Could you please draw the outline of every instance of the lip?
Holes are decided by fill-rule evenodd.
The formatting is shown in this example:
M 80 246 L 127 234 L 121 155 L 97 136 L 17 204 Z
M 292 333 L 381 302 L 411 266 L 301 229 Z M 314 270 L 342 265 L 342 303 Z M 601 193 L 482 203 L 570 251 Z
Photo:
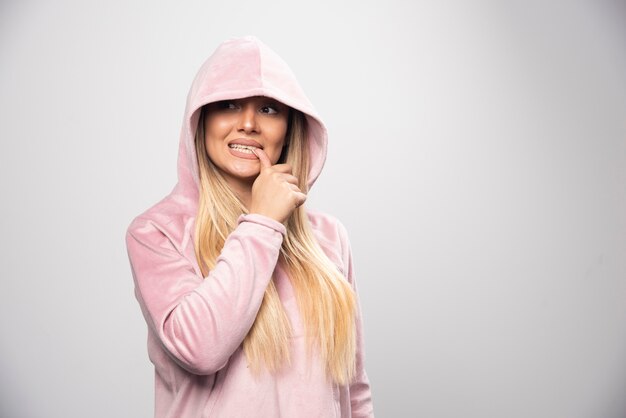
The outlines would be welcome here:
M 228 149 L 229 153 L 235 157 L 237 157 L 243 159 L 254 160 L 258 160 L 258 157 L 253 153 L 249 153 L 240 151 L 229 147 Z
M 250 139 L 244 138 L 237 138 L 228 142 L 228 145 L 235 144 L 250 146 L 256 147 L 257 148 L 263 149 L 263 146 L 256 141 Z

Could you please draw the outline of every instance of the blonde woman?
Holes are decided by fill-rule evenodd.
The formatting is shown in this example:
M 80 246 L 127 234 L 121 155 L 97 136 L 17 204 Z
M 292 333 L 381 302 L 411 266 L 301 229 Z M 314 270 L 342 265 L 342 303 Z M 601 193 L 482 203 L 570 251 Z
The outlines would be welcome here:
M 178 182 L 170 194 L 134 219 L 127 229 L 126 242 L 135 285 L 135 294 L 148 326 L 148 355 L 155 368 L 155 417 L 199 417 L 242 418 L 373 417 L 370 385 L 365 369 L 361 316 L 348 238 L 344 227 L 333 216 L 304 209 L 307 193 L 320 173 L 326 157 L 327 130 L 284 61 L 254 36 L 225 40 L 202 65 L 189 90 L 178 155 Z

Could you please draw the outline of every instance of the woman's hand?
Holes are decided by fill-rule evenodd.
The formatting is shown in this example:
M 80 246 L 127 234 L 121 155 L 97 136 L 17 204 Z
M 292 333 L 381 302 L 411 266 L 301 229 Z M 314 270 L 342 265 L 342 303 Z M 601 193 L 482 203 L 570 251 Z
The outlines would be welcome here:
M 260 149 L 255 149 L 254 152 L 259 159 L 261 166 L 261 170 L 252 187 L 252 193 L 249 213 L 255 213 L 267 216 L 282 223 L 286 221 L 294 210 L 305 202 L 307 196 L 297 187 L 298 179 L 291 174 L 292 170 L 288 164 L 280 164 L 272 165 L 270 160 L 266 153 Z

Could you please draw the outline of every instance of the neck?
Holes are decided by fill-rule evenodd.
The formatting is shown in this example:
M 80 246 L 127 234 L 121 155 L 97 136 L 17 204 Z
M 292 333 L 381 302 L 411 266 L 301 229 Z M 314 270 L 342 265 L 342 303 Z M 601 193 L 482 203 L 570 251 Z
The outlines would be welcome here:
M 252 188 L 253 180 L 250 182 L 240 181 L 242 180 L 237 181 L 233 179 L 226 178 L 226 180 L 231 189 L 235 194 L 241 201 L 246 208 L 250 208 Z

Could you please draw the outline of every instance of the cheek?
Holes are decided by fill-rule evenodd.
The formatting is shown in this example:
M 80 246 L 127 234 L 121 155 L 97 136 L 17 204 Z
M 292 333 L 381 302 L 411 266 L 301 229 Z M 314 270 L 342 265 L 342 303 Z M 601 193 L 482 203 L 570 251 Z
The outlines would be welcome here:
M 205 147 L 206 155 L 209 160 L 214 163 L 216 163 L 215 156 L 218 156 L 219 154 L 217 151 L 216 141 L 212 140 L 209 136 L 205 136 Z
M 282 147 L 283 143 L 284 143 L 287 132 L 287 121 L 278 121 L 272 125 L 270 130 L 272 142 L 278 147 Z
M 222 144 L 224 139 L 230 131 L 232 125 L 227 120 L 223 120 L 219 118 L 215 118 L 213 119 L 209 119 L 205 125 L 205 148 L 210 155 L 210 152 L 219 149 Z
M 217 138 L 223 137 L 229 133 L 233 126 L 233 122 L 228 118 L 224 117 L 215 116 L 207 118 L 204 128 L 206 137 Z

